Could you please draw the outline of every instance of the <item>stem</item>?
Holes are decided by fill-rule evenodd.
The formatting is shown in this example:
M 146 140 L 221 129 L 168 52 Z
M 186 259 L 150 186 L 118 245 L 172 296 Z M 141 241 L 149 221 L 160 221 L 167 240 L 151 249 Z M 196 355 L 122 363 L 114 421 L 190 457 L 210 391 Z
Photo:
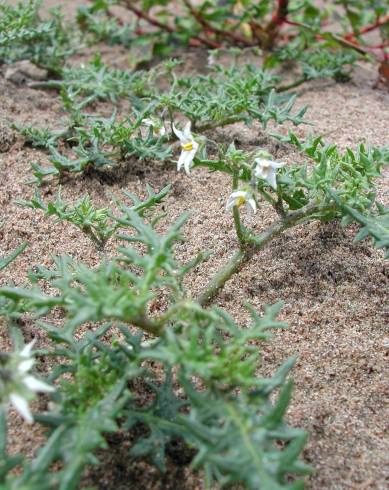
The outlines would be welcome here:
M 237 236 L 240 243 L 241 248 L 243 247 L 245 242 L 246 242 L 246 235 L 242 226 L 240 218 L 240 212 L 238 206 L 234 205 L 233 208 L 233 218 Z M 233 192 L 237 190 L 238 188 L 239 180 L 238 173 L 235 169 L 233 175 L 233 182 L 232 186 L 233 188 Z
M 0 403 L 0 459 L 5 462 L 7 455 L 7 421 L 5 408 L 2 403 L 1 405 Z
M 167 24 L 165 24 L 152 17 L 147 13 L 144 12 L 133 5 L 133 0 L 123 0 L 127 8 L 137 16 L 137 17 L 142 19 L 152 25 L 168 32 L 171 34 L 178 33 L 174 28 Z M 196 40 L 202 44 L 207 46 L 211 48 L 217 49 L 221 47 L 219 44 L 213 41 L 203 38 L 199 36 L 193 36 L 192 39 Z
M 147 317 L 146 314 L 141 315 L 141 316 L 129 319 L 128 322 L 140 328 L 146 332 L 157 337 L 161 335 L 161 322 L 155 321 L 152 320 Z
M 246 46 L 255 46 L 253 44 L 243 37 L 233 32 L 217 28 L 213 26 L 205 19 L 201 16 L 200 12 L 196 10 L 189 0 L 183 0 L 183 2 L 197 22 L 205 29 L 214 33 L 214 34 L 218 34 L 224 37 L 228 37 L 238 43 L 242 44 Z M 232 27 L 232 31 L 233 29 L 236 27 Z
M 246 236 L 241 223 L 240 216 L 240 212 L 238 206 L 234 205 L 236 206 L 233 206 L 233 218 L 237 236 L 241 246 L 242 247 L 246 241 Z
M 281 86 L 276 88 L 277 92 L 282 92 L 287 91 L 291 89 L 295 88 L 301 85 L 307 81 L 309 79 L 305 76 L 303 76 L 303 77 L 294 81 L 289 84 Z
M 278 197 L 275 205 L 274 208 L 279 216 L 282 218 L 284 218 L 286 217 L 286 213 L 283 205 L 283 201 L 281 193 L 278 191 L 277 190 L 277 195 Z
M 205 289 L 197 299 L 198 303 L 203 306 L 207 305 L 214 298 L 218 292 L 230 278 L 233 274 L 237 273 L 244 263 L 246 263 L 252 255 L 252 252 L 250 252 L 246 249 L 242 249 L 237 251 L 225 266 L 212 278 L 208 284 Z
M 49 89 L 60 90 L 64 85 L 63 81 L 50 80 L 46 81 L 30 82 L 27 87 L 34 89 Z
M 381 27 L 386 24 L 389 23 L 389 14 L 385 16 L 377 19 L 375 23 L 362 27 L 359 31 L 345 34 L 344 38 L 348 40 L 353 40 L 356 36 L 360 36 L 378 28 Z
M 254 237 L 248 237 L 250 244 L 243 249 L 237 251 L 229 261 L 209 282 L 205 289 L 197 299 L 200 305 L 205 306 L 211 301 L 224 286 L 231 276 L 239 271 L 244 264 L 250 260 L 253 255 L 264 247 L 269 241 L 283 233 L 286 230 L 303 222 L 318 219 L 317 214 L 324 213 L 335 208 L 334 205 L 309 204 L 298 210 L 288 213 L 284 218 L 274 222 L 263 232 L 259 235 Z
M 266 32 L 271 36 L 271 40 L 273 40 L 280 26 L 286 21 L 288 13 L 288 8 L 289 0 L 278 0 L 277 5 L 276 11 L 274 13 L 270 22 L 266 28 Z
M 178 312 L 183 309 L 192 307 L 193 305 L 190 300 L 185 299 L 173 304 L 167 311 L 158 316 L 153 318 L 149 318 L 145 312 L 136 317 L 131 318 L 124 320 L 140 328 L 146 332 L 156 337 L 161 336 L 166 325 L 174 315 L 177 311 Z
M 193 129 L 198 131 L 201 132 L 208 130 L 214 129 L 228 125 L 243 121 L 246 117 L 241 115 L 235 115 L 237 116 L 232 116 L 221 121 L 214 121 L 198 126 L 194 125 Z

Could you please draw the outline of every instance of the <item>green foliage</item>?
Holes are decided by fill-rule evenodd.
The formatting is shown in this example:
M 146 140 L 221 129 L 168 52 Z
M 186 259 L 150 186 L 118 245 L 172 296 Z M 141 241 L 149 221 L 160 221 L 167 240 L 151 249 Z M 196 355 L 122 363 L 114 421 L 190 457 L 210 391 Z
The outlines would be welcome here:
M 367 52 L 363 48 L 366 44 L 365 33 L 375 30 L 380 34 L 383 41 L 387 39 L 389 27 L 387 15 L 388 7 L 388 0 L 373 0 L 366 2 L 358 0 L 337 0 L 337 8 L 327 4 L 318 6 L 315 1 L 294 2 L 287 0 L 269 0 L 258 2 L 248 0 L 243 2 L 229 1 L 223 3 L 205 0 L 198 2 L 191 0 L 179 0 L 175 2 L 164 0 L 122 0 L 118 2 L 126 7 L 138 18 L 140 26 L 139 33 L 146 41 L 149 25 L 158 30 L 166 46 L 181 43 L 212 48 L 219 48 L 226 45 L 242 47 L 258 46 L 266 50 L 287 47 L 289 42 L 300 38 L 308 41 L 309 45 L 318 44 L 332 49 L 343 48 L 352 49 L 362 53 Z M 103 11 L 109 16 L 109 4 L 96 1 L 90 9 L 90 12 L 99 10 L 96 6 L 100 4 L 100 15 Z M 326 31 L 327 24 L 338 26 L 341 18 L 340 27 Z M 159 51 L 157 45 L 154 46 L 154 54 Z M 175 16 L 178 8 L 181 16 Z M 146 25 L 145 33 L 141 30 Z M 160 47 L 159 52 L 165 52 Z
M 343 21 L 346 29 L 351 28 L 352 32 L 357 38 L 360 37 L 359 33 L 363 26 L 369 24 L 374 24 L 381 16 L 385 16 L 388 11 L 388 4 L 387 0 L 370 0 L 366 1 L 356 0 L 336 0 L 336 4 L 343 6 L 346 15 Z M 385 29 L 383 28 L 380 32 L 385 35 Z M 387 28 L 386 33 L 387 35 Z
M 6 267 L 19 255 L 26 249 L 27 245 L 28 244 L 23 244 L 10 255 L 6 257 L 0 257 L 0 271 Z
M 40 19 L 39 10 L 40 2 L 35 0 L 26 1 L 18 3 L 15 7 L 1 2 L 0 7 L 0 63 L 10 63 L 27 58 L 39 66 L 46 68 L 51 72 L 57 74 L 61 72 L 64 59 L 74 51 L 69 31 L 65 28 L 59 12 L 53 12 L 49 20 Z
M 45 204 L 41 197 L 38 189 L 36 189 L 35 194 L 31 201 L 20 200 L 14 201 L 19 205 L 33 209 L 39 209 L 45 212 L 45 216 L 56 216 L 58 222 L 62 221 L 66 221 L 72 224 L 81 230 L 99 249 L 103 249 L 106 243 L 118 229 L 121 225 L 116 220 L 112 212 L 107 208 L 96 208 L 88 194 L 80 199 L 72 206 L 65 202 L 61 196 L 61 190 L 58 191 L 55 201 Z M 141 216 L 150 215 L 150 211 L 157 205 L 160 204 L 170 189 L 169 185 L 156 194 L 150 186 L 147 186 L 147 195 L 146 199 L 142 201 L 132 194 L 125 192 L 125 195 L 133 201 L 133 206 L 129 207 L 119 202 L 119 207 L 123 212 L 126 217 L 128 212 L 134 212 Z M 121 217 L 123 225 L 125 219 Z
M 361 211 L 369 209 L 375 198 L 375 189 L 374 180 L 381 175 L 382 167 L 389 162 L 388 151 L 384 148 L 370 147 L 360 144 L 355 152 L 348 148 L 343 154 L 335 144 L 326 144 L 321 137 L 310 136 L 304 141 L 300 140 L 291 130 L 287 137 L 277 136 L 280 141 L 291 144 L 297 147 L 303 155 L 308 156 L 313 166 L 307 162 L 303 165 L 299 164 L 290 166 L 280 177 L 281 191 L 282 198 L 288 203 L 291 209 L 297 209 L 305 205 L 312 200 L 319 202 L 327 201 L 332 199 L 331 190 L 335 190 L 342 202 Z
M 85 33 L 89 34 L 88 39 L 90 43 L 105 42 L 111 45 L 120 44 L 128 48 L 136 44 L 137 37 L 135 23 L 131 24 L 122 23 L 121 19 L 116 19 L 107 14 L 108 2 L 95 1 L 90 5 L 82 5 L 78 8 L 77 15 L 77 22 L 81 30 Z
M 19 200 L 15 202 L 22 206 L 43 210 L 47 216 L 57 216 L 58 221 L 67 221 L 73 224 L 89 237 L 99 248 L 103 248 L 107 241 L 113 234 L 117 230 L 112 221 L 109 217 L 109 212 L 107 208 L 96 209 L 88 195 L 78 200 L 71 208 L 67 203 L 63 201 L 59 190 L 55 202 L 50 202 L 46 205 L 41 198 L 38 190 L 36 189 L 34 198 L 30 201 Z
M 25 137 L 25 142 L 33 147 L 47 149 L 55 145 L 60 137 L 64 135 L 62 131 L 52 131 L 48 128 L 38 128 L 30 126 L 23 127 L 15 124 L 13 127 L 20 132 L 21 135 Z
M 203 252 L 185 265 L 178 260 L 175 251 L 187 214 L 159 233 L 162 215 L 154 212 L 169 190 L 169 186 L 156 193 L 148 185 L 145 199 L 125 191 L 130 203 L 116 202 L 117 211 L 96 207 L 88 195 L 71 204 L 64 201 L 59 191 L 54 201 L 45 202 L 37 189 L 33 198 L 16 202 L 76 226 L 101 249 L 113 235 L 120 242 L 115 259 L 105 259 L 94 267 L 65 256 L 55 257 L 52 269 L 37 265 L 28 275 L 29 285 L 0 287 L 0 313 L 6 320 L 15 344 L 22 338 L 15 321 L 24 313 L 47 334 L 51 342 L 39 354 L 54 361 L 49 378 L 57 388 L 50 396 L 50 412 L 34 414 L 35 421 L 47 427 L 47 440 L 31 460 L 8 454 L 5 411 L 0 405 L 0 487 L 5 490 L 70 490 L 78 488 L 85 467 L 98 464 L 99 450 L 108 448 L 109 434 L 132 430 L 139 435 L 129 451 L 129 458 L 146 459 L 165 472 L 169 444 L 180 439 L 189 453 L 192 467 L 204 472 L 207 487 L 239 485 L 249 489 L 301 489 L 309 468 L 298 459 L 307 439 L 304 431 L 287 426 L 284 418 L 291 398 L 292 384 L 288 376 L 295 360 L 290 358 L 272 377 L 261 377 L 260 343 L 269 340 L 271 330 L 287 327 L 277 319 L 281 304 L 265 307 L 262 317 L 250 309 L 250 324 L 241 326 L 223 310 L 205 307 L 235 272 L 268 242 L 287 229 L 309 221 L 341 218 L 345 224 L 355 220 L 363 226 L 356 239 L 372 236 L 375 246 L 389 252 L 389 210 L 379 205 L 373 212 L 376 191 L 374 182 L 388 158 L 388 150 L 363 145 L 343 151 L 318 136 L 300 140 L 291 130 L 287 136 L 274 135 L 281 143 L 294 145 L 302 159 L 290 165 L 281 165 L 263 148 L 245 152 L 233 143 L 219 146 L 211 131 L 236 122 L 259 123 L 265 130 L 269 123 L 302 125 L 306 108 L 294 112 L 295 96 L 285 93 L 309 80 L 324 78 L 346 81 L 365 46 L 364 33 L 378 29 L 383 39 L 387 39 L 386 0 L 337 2 L 346 13 L 343 32 L 326 32 L 322 22 L 331 20 L 331 9 L 318 9 L 312 2 L 234 1 L 171 2 L 167 0 L 95 1 L 79 9 L 77 20 L 87 42 L 119 43 L 130 49 L 132 69 L 155 56 L 166 56 L 179 44 L 213 48 L 205 74 L 183 74 L 177 60 L 166 61 L 147 70 L 117 70 L 103 63 L 99 54 L 87 64 L 76 67 L 64 64 L 79 37 L 55 12 L 48 21 L 40 18 L 38 1 L 26 2 L 15 7 L 0 4 L 0 61 L 7 63 L 26 58 L 54 73 L 53 79 L 32 86 L 58 90 L 66 113 L 63 130 L 53 131 L 48 128 L 17 127 L 29 145 L 46 149 L 52 166 L 32 165 L 36 184 L 43 184 L 47 177 L 65 177 L 68 173 L 101 172 L 127 160 L 142 160 L 145 165 L 171 158 L 178 137 L 185 170 L 202 166 L 231 177 L 233 194 L 229 198 L 239 249 L 211 280 L 196 301 L 184 286 L 188 273 L 206 258 Z M 266 50 L 263 67 L 238 63 L 244 51 L 234 48 L 235 62 L 227 68 L 214 62 L 225 45 Z M 271 205 L 278 217 L 259 234 L 241 223 L 241 204 L 254 210 L 261 205 Z M 109 8 L 117 2 L 129 8 L 135 17 L 132 24 L 123 24 Z M 103 100 L 115 106 L 111 117 L 96 114 L 96 103 Z M 8 257 L 0 258 L 0 271 L 25 249 L 25 244 Z M 285 63 L 294 69 L 286 83 L 276 70 Z M 193 134 L 173 132 L 173 125 L 183 127 L 183 118 L 190 122 Z M 64 324 L 51 324 L 54 311 Z M 123 116 L 122 98 L 128 113 Z
M 154 133 L 151 128 L 147 130 L 142 126 L 143 115 L 148 114 L 147 110 L 143 113 L 137 113 L 120 121 L 116 121 L 115 117 L 105 118 L 82 117 L 82 124 L 62 132 L 62 136 L 69 146 L 69 154 L 62 153 L 54 146 L 49 146 L 50 160 L 52 166 L 44 167 L 36 162 L 31 165 L 33 172 L 34 178 L 31 182 L 41 185 L 46 178 L 50 176 L 61 177 L 69 173 L 77 173 L 95 171 L 112 168 L 121 161 L 128 160 L 135 156 L 144 160 L 157 159 L 164 160 L 171 154 L 171 148 L 164 146 L 165 138 Z
M 295 80 L 289 84 L 282 87 L 283 90 L 297 86 L 306 81 L 320 79 L 332 78 L 340 82 L 349 81 L 354 64 L 361 58 L 361 54 L 349 49 L 336 47 L 330 41 L 327 45 L 320 43 L 309 37 L 301 36 L 294 39 L 287 45 L 276 50 L 274 54 L 270 54 L 266 59 L 265 66 L 269 68 L 287 62 L 293 64 L 295 68 Z
M 364 214 L 344 204 L 340 203 L 341 207 L 351 220 L 353 220 L 360 224 L 362 227 L 356 236 L 354 241 L 359 241 L 369 236 L 372 237 L 375 248 L 383 248 L 385 252 L 385 258 L 389 258 L 389 208 L 386 208 L 378 203 L 376 203 L 377 208 L 376 212 L 372 212 Z M 344 221 L 348 223 L 349 219 Z
M 153 82 L 158 72 L 158 69 L 152 69 L 147 72 L 126 70 L 113 69 L 103 62 L 99 53 L 96 53 L 93 59 L 86 64 L 82 64 L 78 66 L 64 66 L 61 73 L 61 79 L 34 83 L 33 88 L 51 89 L 55 89 L 59 91 L 64 103 L 65 109 L 69 111 L 79 110 L 85 106 L 96 101 L 108 100 L 115 105 L 120 98 L 128 98 L 147 95 L 152 89 Z
M 201 132 L 241 121 L 248 123 L 259 121 L 265 128 L 270 120 L 280 124 L 290 121 L 297 126 L 304 122 L 305 107 L 293 114 L 295 97 L 277 93 L 275 89 L 279 78 L 265 71 L 246 64 L 242 69 L 235 65 L 229 68 L 215 67 L 209 75 L 179 76 L 175 73 L 176 61 L 165 63 L 147 75 L 136 74 L 137 89 L 131 91 L 130 85 L 126 85 L 127 95 L 132 103 L 132 112 L 130 116 L 118 119 L 114 113 L 110 118 L 89 115 L 81 109 L 96 98 L 105 98 L 110 94 L 125 95 L 112 82 L 111 74 L 120 73 L 129 81 L 127 72 L 112 72 L 97 59 L 91 66 L 93 70 L 98 66 L 102 78 L 87 89 L 88 83 L 79 74 L 90 68 L 80 68 L 74 78 L 75 85 L 65 82 L 54 82 L 63 87 L 62 96 L 65 108 L 69 113 L 67 128 L 55 133 L 33 128 L 19 129 L 32 144 L 49 149 L 52 166 L 47 168 L 33 162 L 32 168 L 36 183 L 40 184 L 49 176 L 61 176 L 69 172 L 75 173 L 112 167 L 120 161 L 135 157 L 146 160 L 167 160 L 171 155 L 171 147 L 165 143 L 175 137 L 164 129 L 171 126 L 176 119 L 183 116 L 191 120 L 196 131 Z M 165 90 L 158 90 L 156 84 L 151 91 L 152 84 L 167 76 L 172 78 L 172 86 Z M 152 127 L 146 128 L 144 122 L 151 118 L 159 121 L 164 131 L 159 133 Z M 61 140 L 70 147 L 71 154 L 65 154 L 57 148 Z
M 118 222 L 131 226 L 135 233 L 122 237 L 135 246 L 120 247 L 120 259 L 108 262 L 93 270 L 68 258 L 57 259 L 57 267 L 53 270 L 40 268 L 30 276 L 35 285 L 33 289 L 1 288 L 0 296 L 23 302 L 28 310 L 42 316 L 55 306 L 61 306 L 67 318 L 64 328 L 41 324 L 55 343 L 43 353 L 58 359 L 58 364 L 51 374 L 51 381 L 57 381 L 57 392 L 52 396 L 57 408 L 51 413 L 36 414 L 35 419 L 51 428 L 48 441 L 31 463 L 23 462 L 23 474 L 15 475 L 3 470 L 2 481 L 7 489 L 23 488 L 36 490 L 38 480 L 42 488 L 76 489 L 85 464 L 98 463 L 94 454 L 97 449 L 106 447 L 106 435 L 121 428 L 128 429 L 141 424 L 145 431 L 131 448 L 130 455 L 135 458 L 147 457 L 163 471 L 165 464 L 166 447 L 173 439 L 182 438 L 194 453 L 193 466 L 205 469 L 209 484 L 243 483 L 246 488 L 301 488 L 301 482 L 290 487 L 288 474 L 304 474 L 309 470 L 297 460 L 305 441 L 305 433 L 300 430 L 288 428 L 283 419 L 289 401 L 291 385 L 285 380 L 294 360 L 286 363 L 272 378 L 259 378 L 257 374 L 260 364 L 259 350 L 251 342 L 268 340 L 270 329 L 286 327 L 276 319 L 280 305 L 265 309 L 263 318 L 252 312 L 252 325 L 241 328 L 222 310 L 205 310 L 187 297 L 182 285 L 183 277 L 198 261 L 182 267 L 174 257 L 173 244 L 182 238 L 180 232 L 184 219 L 180 219 L 165 235 L 158 235 L 152 224 L 146 224 L 133 209 L 123 209 L 124 214 Z M 120 337 L 105 341 L 112 324 L 107 323 L 81 337 L 74 330 L 87 322 L 102 322 L 113 319 L 120 332 Z M 167 310 L 157 315 L 150 315 L 150 303 L 169 290 Z M 44 278 L 58 293 L 55 299 L 41 293 L 35 283 Z M 141 330 L 159 334 L 159 339 L 144 342 Z M 137 326 L 141 331 L 136 335 L 125 325 L 116 321 Z M 49 471 L 54 461 L 62 461 L 58 469 Z M 152 396 L 143 400 L 142 387 Z M 137 244 L 141 244 L 146 251 L 140 255 Z M 138 203 L 138 212 L 144 210 L 144 203 Z M 243 462 L 248 471 L 241 472 Z M 6 455 L 7 468 L 12 466 Z
M 269 120 L 273 120 L 281 124 L 286 121 L 292 121 L 295 125 L 302 124 L 305 108 L 294 115 L 291 113 L 294 99 L 289 96 L 279 95 L 275 92 L 279 78 L 268 72 L 250 65 L 245 65 L 241 67 L 235 66 L 228 68 L 217 66 L 210 70 L 210 75 L 184 76 L 177 77 L 174 72 L 172 73 L 173 81 L 171 88 L 168 92 L 154 95 L 156 108 L 162 111 L 166 110 L 171 114 L 181 114 L 192 121 L 194 128 L 200 131 L 219 127 L 239 121 L 243 121 L 247 123 L 258 120 L 265 128 Z
M 114 103 L 118 98 L 141 94 L 142 92 L 142 84 L 146 86 L 147 80 L 150 79 L 150 74 L 146 75 L 141 72 L 134 72 L 119 70 L 109 69 L 107 65 L 102 62 L 100 55 L 97 54 L 92 61 L 85 65 L 78 67 L 67 67 L 63 70 L 62 79 L 60 83 L 61 86 L 76 93 L 80 96 L 88 97 L 88 103 L 97 100 L 109 100 Z

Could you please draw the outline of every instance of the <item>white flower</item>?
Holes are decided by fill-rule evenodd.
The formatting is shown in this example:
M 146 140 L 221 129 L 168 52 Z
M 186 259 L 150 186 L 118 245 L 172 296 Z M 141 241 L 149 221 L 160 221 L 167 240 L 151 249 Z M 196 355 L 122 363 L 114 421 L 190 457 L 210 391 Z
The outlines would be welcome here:
M 251 193 L 246 191 L 234 191 L 229 197 L 227 202 L 226 209 L 228 210 L 235 206 L 239 207 L 245 205 L 247 210 L 256 213 L 257 209 L 256 203 Z
M 53 387 L 29 374 L 28 373 L 33 366 L 35 361 L 31 353 L 35 340 L 28 344 L 19 352 L 14 353 L 9 356 L 9 359 L 4 368 L 4 371 L 9 372 L 8 378 L 4 386 L 6 398 L 8 392 L 8 400 L 13 406 L 28 423 L 33 423 L 33 418 L 28 405 L 29 400 L 34 398 L 35 393 L 40 392 L 50 392 L 55 391 Z
M 9 396 L 10 402 L 19 413 L 26 421 L 26 422 L 31 423 L 33 422 L 33 418 L 31 413 L 29 407 L 27 400 L 20 395 L 16 393 L 11 393 Z
M 207 62 L 208 66 L 214 66 L 216 63 L 216 59 L 213 53 L 212 53 L 208 55 Z
M 277 189 L 276 173 L 277 169 L 282 168 L 286 163 L 279 163 L 271 160 L 260 158 L 256 158 L 255 161 L 256 165 L 254 169 L 254 177 L 259 178 L 266 180 L 273 189 Z
M 194 139 L 191 133 L 191 122 L 189 121 L 185 126 L 183 131 L 178 130 L 173 123 L 173 130 L 175 134 L 180 141 L 182 150 L 181 154 L 177 163 L 177 170 L 180 171 L 182 167 L 184 167 L 186 174 L 189 175 L 191 166 L 196 153 L 199 147 L 199 145 Z
M 31 391 L 36 392 L 53 392 L 54 388 L 46 383 L 30 375 L 24 377 L 23 382 Z
M 142 120 L 142 125 L 152 128 L 153 132 L 156 136 L 162 137 L 166 134 L 166 130 L 163 123 L 160 119 L 151 117 L 150 118 L 146 118 Z

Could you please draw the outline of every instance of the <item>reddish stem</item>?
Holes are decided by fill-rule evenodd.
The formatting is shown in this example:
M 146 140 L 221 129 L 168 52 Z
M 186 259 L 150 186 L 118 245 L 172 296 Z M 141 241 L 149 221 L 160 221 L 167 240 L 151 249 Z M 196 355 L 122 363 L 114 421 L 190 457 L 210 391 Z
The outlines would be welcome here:
M 268 41 L 266 42 L 270 45 L 273 44 L 275 38 L 280 28 L 287 20 L 288 11 L 288 7 L 289 1 L 287 0 L 278 0 L 276 9 L 272 16 L 272 17 L 269 23 L 266 27 L 265 30 L 268 36 Z
M 165 24 L 152 17 L 147 13 L 138 8 L 133 5 L 133 0 L 123 0 L 129 10 L 135 14 L 139 18 L 144 20 L 150 24 L 155 26 L 172 34 L 177 32 L 174 28 L 167 24 Z M 214 49 L 221 48 L 220 44 L 208 39 L 205 39 L 199 36 L 194 36 L 189 42 L 194 41 L 196 45 L 202 44 Z
M 288 8 L 289 0 L 278 0 L 277 6 L 276 10 L 273 15 L 271 21 L 275 26 L 279 26 L 283 24 L 285 21 L 287 17 L 288 13 Z
M 202 27 L 211 33 L 218 34 L 224 37 L 228 37 L 238 43 L 247 46 L 253 46 L 253 44 L 243 37 L 233 32 L 220 29 L 213 26 L 205 19 L 201 15 L 193 6 L 189 0 L 183 0 L 183 2 L 186 6 L 192 15 Z
M 348 33 L 344 35 L 344 38 L 350 40 L 358 36 L 365 34 L 374 30 L 388 23 L 389 21 L 389 14 L 385 16 L 378 18 L 377 19 L 375 23 L 362 27 L 358 32 Z
M 387 47 L 389 47 L 389 41 L 385 41 L 384 43 L 374 45 L 364 46 L 364 48 L 368 50 L 385 49 Z

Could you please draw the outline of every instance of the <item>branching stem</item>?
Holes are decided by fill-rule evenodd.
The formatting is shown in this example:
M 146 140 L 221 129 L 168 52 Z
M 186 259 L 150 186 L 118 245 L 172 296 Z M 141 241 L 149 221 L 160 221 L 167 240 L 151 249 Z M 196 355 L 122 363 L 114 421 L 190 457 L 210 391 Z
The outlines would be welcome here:
M 163 30 L 173 34 L 177 32 L 174 28 L 167 24 L 162 23 L 157 19 L 151 16 L 147 13 L 133 5 L 133 0 L 123 0 L 126 7 L 132 12 L 139 18 L 144 20 L 150 24 Z M 194 36 L 192 39 L 203 45 L 207 46 L 210 48 L 217 49 L 221 47 L 220 44 L 208 39 L 206 39 L 200 36 Z
M 223 268 L 211 279 L 204 290 L 196 300 L 203 306 L 207 305 L 217 294 L 231 277 L 240 270 L 242 266 L 250 260 L 253 255 L 263 248 L 270 241 L 281 234 L 286 230 L 304 222 L 320 218 L 320 216 L 331 210 L 335 209 L 335 205 L 324 204 L 310 204 L 298 210 L 290 212 L 283 218 L 272 223 L 267 229 L 257 236 L 250 236 L 246 237 L 247 245 L 243 248 L 236 252 Z
M 237 236 L 240 243 L 241 248 L 243 248 L 246 241 L 246 234 L 242 226 L 240 215 L 239 207 L 235 205 L 233 207 L 233 218 Z M 235 169 L 233 176 L 233 182 L 232 186 L 233 188 L 233 192 L 237 191 L 239 182 L 238 172 Z
M 206 30 L 225 38 L 230 38 L 237 43 L 249 47 L 256 45 L 246 39 L 235 32 L 229 31 L 217 28 L 212 25 L 204 18 L 202 16 L 199 11 L 195 9 L 190 0 L 183 0 L 183 2 L 197 22 Z

